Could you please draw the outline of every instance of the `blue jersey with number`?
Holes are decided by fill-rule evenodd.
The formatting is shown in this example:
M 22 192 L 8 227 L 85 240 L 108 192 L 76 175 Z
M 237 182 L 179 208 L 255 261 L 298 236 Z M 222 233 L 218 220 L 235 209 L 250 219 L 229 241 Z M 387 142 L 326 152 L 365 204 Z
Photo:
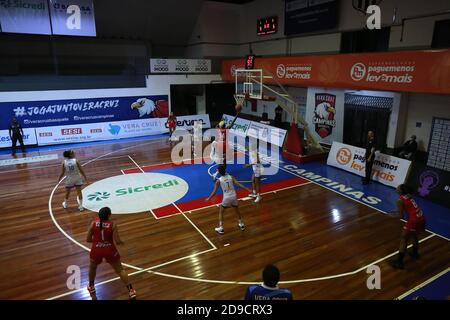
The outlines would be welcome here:
M 268 287 L 264 285 L 252 285 L 247 288 L 245 300 L 292 300 L 292 294 L 289 289 L 274 288 Z

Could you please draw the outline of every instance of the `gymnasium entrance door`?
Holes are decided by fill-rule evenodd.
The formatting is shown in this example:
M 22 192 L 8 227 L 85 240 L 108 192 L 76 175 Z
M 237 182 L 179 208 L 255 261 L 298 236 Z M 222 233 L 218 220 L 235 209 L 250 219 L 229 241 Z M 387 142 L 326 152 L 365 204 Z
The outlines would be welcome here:
M 360 147 L 364 147 L 367 141 L 367 131 L 374 131 L 376 139 L 376 145 L 379 151 L 385 151 L 390 116 L 393 102 L 393 98 L 385 97 L 365 96 L 349 94 L 345 94 L 344 121 L 344 143 Z

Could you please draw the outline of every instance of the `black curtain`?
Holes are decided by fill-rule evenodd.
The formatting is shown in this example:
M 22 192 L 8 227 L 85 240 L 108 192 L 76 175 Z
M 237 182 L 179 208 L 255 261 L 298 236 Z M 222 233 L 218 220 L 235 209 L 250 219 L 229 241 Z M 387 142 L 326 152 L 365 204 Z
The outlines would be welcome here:
M 385 108 L 373 107 L 349 104 L 345 104 L 344 119 L 344 143 L 360 147 L 365 147 L 367 140 L 367 131 L 374 131 L 376 144 L 378 150 L 383 151 L 385 150 L 391 110 L 390 108 Z
M 223 114 L 225 113 L 233 116 L 236 112 L 234 107 L 236 103 L 233 96 L 235 92 L 235 83 L 222 83 L 220 84 L 211 84 L 205 85 L 206 107 L 206 113 L 208 113 L 210 117 L 211 122 L 217 122 L 221 120 Z

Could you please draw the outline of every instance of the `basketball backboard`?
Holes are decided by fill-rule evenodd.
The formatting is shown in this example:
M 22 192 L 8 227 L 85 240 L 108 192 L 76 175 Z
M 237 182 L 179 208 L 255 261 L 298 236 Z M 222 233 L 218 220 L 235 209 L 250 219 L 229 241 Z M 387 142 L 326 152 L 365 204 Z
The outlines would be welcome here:
M 263 95 L 263 69 L 236 69 L 235 72 L 235 95 L 239 97 L 245 97 L 248 93 L 248 97 L 254 99 L 261 99 Z

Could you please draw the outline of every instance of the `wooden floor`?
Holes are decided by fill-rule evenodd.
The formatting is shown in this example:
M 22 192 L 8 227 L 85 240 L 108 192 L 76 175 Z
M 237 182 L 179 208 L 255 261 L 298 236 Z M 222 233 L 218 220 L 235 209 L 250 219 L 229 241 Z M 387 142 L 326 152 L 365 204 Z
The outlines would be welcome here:
M 281 271 L 281 280 L 292 282 L 281 285 L 292 290 L 295 299 L 394 299 L 450 266 L 450 242 L 430 233 L 422 234 L 421 260 L 416 262 L 406 257 L 406 269 L 402 271 L 391 269 L 388 262 L 397 249 L 402 223 L 397 220 L 314 184 L 309 184 L 266 195 L 258 206 L 249 201 L 239 202 L 248 228 L 244 232 L 238 231 L 233 213 L 225 214 L 226 233 L 220 237 L 214 230 L 218 219 L 215 207 L 158 220 L 148 213 L 116 215 L 112 218 L 119 224 L 125 245 L 119 249 L 128 271 L 136 274 L 130 277 L 141 299 L 242 299 L 247 285 L 238 282 L 261 282 L 261 269 L 268 263 L 275 263 Z M 62 210 L 63 187 L 57 188 L 50 204 L 55 221 L 49 211 L 49 200 L 60 171 L 59 161 L 54 161 L 5 167 L 0 167 L 0 299 L 89 299 L 85 288 L 87 280 L 88 252 L 68 237 L 86 246 L 85 239 L 87 227 L 96 214 L 90 212 L 78 213 L 72 196 L 72 209 Z M 170 161 L 170 148 L 164 139 L 100 145 L 75 149 L 78 159 L 82 162 L 91 182 L 121 174 L 121 169 L 135 166 L 128 156 L 132 157 L 140 166 Z M 97 277 L 97 290 L 99 299 L 127 299 L 127 291 L 105 262 L 99 267 Z M 381 269 L 381 290 L 368 290 L 366 284 L 368 276 L 364 267 L 378 260 L 377 264 Z M 80 265 L 82 274 L 82 290 L 70 293 L 66 283 L 69 275 L 66 271 L 70 265 Z M 50 151 L 41 154 L 63 153 L 61 151 Z

